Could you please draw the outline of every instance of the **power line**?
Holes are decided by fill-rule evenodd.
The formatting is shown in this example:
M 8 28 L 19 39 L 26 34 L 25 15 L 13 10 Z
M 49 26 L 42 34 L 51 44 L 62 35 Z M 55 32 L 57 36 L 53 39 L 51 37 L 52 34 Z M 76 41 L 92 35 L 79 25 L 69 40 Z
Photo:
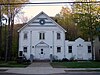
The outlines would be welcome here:
M 78 2 L 46 2 L 34 3 L 0 3 L 0 5 L 15 5 L 28 4 L 29 5 L 34 4 L 38 5 L 42 4 L 46 5 L 44 4 L 61 4 L 74 3 L 100 3 L 100 1 L 96 1 L 86 2 L 82 2 L 76 1 Z

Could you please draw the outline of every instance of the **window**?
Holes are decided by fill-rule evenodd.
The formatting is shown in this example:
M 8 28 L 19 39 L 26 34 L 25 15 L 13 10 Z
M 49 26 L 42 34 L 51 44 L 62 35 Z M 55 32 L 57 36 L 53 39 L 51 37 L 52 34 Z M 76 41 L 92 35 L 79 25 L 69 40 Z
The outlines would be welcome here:
M 99 50 L 99 56 L 100 54 L 100 48 Z
M 99 43 L 100 41 L 100 36 L 98 37 L 99 39 Z
M 26 52 L 27 52 L 27 47 L 23 47 L 23 51 Z
M 45 38 L 45 33 L 39 33 L 39 38 L 40 40 L 44 40 Z
M 61 51 L 61 47 L 57 47 L 57 53 L 60 53 Z
M 27 39 L 27 33 L 24 33 L 24 39 Z
M 43 54 L 43 49 L 41 49 L 41 54 Z
M 91 46 L 88 46 L 88 53 L 91 53 Z
M 72 53 L 72 46 L 68 46 L 68 53 Z
M 57 38 L 58 40 L 62 38 L 61 37 L 60 33 L 57 33 Z
M 23 56 L 23 52 L 21 51 L 19 51 L 19 56 L 22 57 Z

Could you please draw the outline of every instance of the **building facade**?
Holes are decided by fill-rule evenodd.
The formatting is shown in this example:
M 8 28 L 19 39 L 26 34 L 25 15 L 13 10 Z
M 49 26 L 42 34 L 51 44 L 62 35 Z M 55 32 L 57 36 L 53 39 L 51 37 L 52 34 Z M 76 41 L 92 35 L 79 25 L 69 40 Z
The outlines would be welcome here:
M 63 28 L 52 19 L 46 14 L 44 12 L 40 12 L 39 14 L 32 19 L 24 26 L 20 29 L 18 30 L 19 34 L 19 51 L 18 53 L 19 57 L 23 57 L 23 55 L 28 59 L 30 59 L 30 55 L 32 55 L 34 58 L 34 60 L 50 60 L 50 56 L 52 55 L 55 59 L 60 59 L 60 60 L 64 58 L 65 58 L 69 59 L 73 57 L 77 60 L 90 60 L 92 56 L 91 53 L 91 52 L 92 51 L 88 52 L 89 48 L 91 50 L 91 43 L 89 42 L 85 42 L 83 39 L 79 38 L 74 41 L 71 41 L 65 40 L 65 34 L 66 30 Z

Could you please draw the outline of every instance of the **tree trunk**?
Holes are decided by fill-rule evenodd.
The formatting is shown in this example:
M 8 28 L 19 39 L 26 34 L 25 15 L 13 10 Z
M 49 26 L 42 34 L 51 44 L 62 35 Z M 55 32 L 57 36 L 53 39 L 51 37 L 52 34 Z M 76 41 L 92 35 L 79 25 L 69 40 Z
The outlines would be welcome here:
M 13 26 L 14 26 L 14 14 L 11 14 L 12 17 L 11 17 L 11 29 L 10 32 L 11 32 L 10 41 L 11 43 L 10 43 L 11 49 L 10 49 L 11 51 L 10 52 L 11 52 L 11 55 L 12 55 L 13 51 L 12 51 L 12 46 L 13 46 Z M 13 56 L 12 56 L 13 57 Z
M 2 26 L 1 15 L 2 17 L 1 12 L 1 4 L 0 6 L 0 58 L 1 56 L 2 51 L 1 53 L 2 50 Z
M 7 48 L 7 26 L 5 24 L 5 38 L 4 36 L 5 40 L 4 38 L 4 44 L 5 56 L 5 62 L 7 62 L 8 51 Z
M 9 15 L 8 20 L 8 60 L 12 59 L 11 58 L 11 30 L 10 32 L 11 27 L 10 22 L 11 24 L 11 17 Z

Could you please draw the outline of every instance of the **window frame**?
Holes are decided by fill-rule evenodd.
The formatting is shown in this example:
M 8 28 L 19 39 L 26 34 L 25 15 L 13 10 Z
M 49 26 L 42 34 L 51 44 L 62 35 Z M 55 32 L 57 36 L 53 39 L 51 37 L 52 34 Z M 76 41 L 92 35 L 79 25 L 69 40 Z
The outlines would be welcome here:
M 19 51 L 19 57 L 23 57 L 23 51 Z
M 61 47 L 57 47 L 57 53 L 61 53 Z M 58 50 L 58 48 L 59 48 L 59 49 Z
M 44 52 L 42 48 L 41 50 L 41 54 L 44 54 Z
M 45 40 L 45 32 L 39 32 L 39 40 Z
M 23 47 L 23 52 L 26 53 L 27 53 L 27 51 L 28 47 L 26 46 Z M 26 51 L 25 49 L 26 47 Z
M 100 36 L 98 36 L 99 41 L 100 43 Z
M 57 32 L 57 40 L 60 40 L 61 38 L 61 32 Z
M 24 32 L 24 35 L 23 36 L 24 40 L 28 39 L 28 32 Z
M 91 47 L 92 46 L 88 46 L 88 53 L 91 53 L 92 52 Z M 89 49 L 89 47 L 90 47 L 90 48 Z
M 100 56 L 100 49 L 98 51 Z
M 72 46 L 68 46 L 68 53 L 72 53 Z M 70 47 L 71 47 L 71 48 L 70 49 Z

